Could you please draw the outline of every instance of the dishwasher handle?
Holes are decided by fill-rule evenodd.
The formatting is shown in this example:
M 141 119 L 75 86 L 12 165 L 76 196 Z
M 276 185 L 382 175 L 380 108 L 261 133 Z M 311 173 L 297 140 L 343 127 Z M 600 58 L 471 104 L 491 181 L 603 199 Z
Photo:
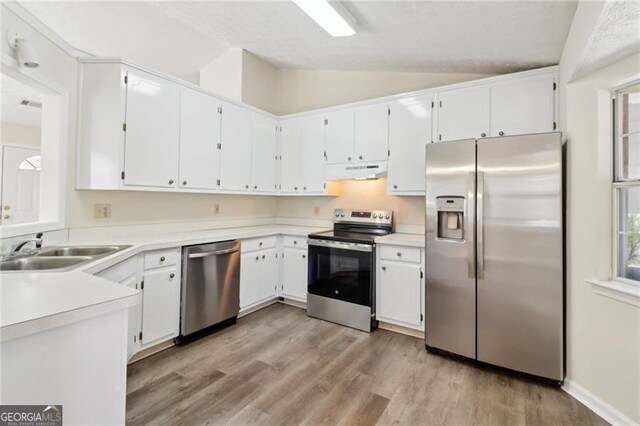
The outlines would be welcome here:
M 198 253 L 189 254 L 188 257 L 189 259 L 200 258 L 216 255 L 221 255 L 228 254 L 236 252 L 238 252 L 241 250 L 238 248 L 230 248 L 232 249 L 221 250 L 208 252 Z

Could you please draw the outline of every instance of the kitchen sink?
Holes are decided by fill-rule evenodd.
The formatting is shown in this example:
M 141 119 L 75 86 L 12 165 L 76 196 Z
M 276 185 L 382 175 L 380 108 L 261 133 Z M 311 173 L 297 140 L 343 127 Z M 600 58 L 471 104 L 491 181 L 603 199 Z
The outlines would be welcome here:
M 108 255 L 124 249 L 131 246 L 63 246 L 59 247 L 44 248 L 39 254 L 35 256 L 42 257 L 53 257 L 76 256 L 90 256 L 94 257 L 98 256 L 100 257 Z
M 25 255 L 20 255 L 0 262 L 0 271 L 63 271 L 72 269 L 80 265 L 117 252 L 132 246 L 126 245 L 86 246 L 57 246 L 45 248 L 35 254 Z
M 30 257 L 18 258 L 0 262 L 0 271 L 25 271 L 62 270 L 71 269 L 81 263 L 86 262 L 92 259 L 92 257 L 86 256 L 51 257 L 38 256 L 32 256 Z

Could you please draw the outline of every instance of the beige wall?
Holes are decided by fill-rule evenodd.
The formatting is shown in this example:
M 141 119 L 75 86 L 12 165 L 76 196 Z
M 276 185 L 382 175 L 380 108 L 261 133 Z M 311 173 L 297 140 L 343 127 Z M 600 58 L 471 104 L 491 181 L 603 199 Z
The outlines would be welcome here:
M 391 210 L 395 212 L 397 225 L 415 225 L 419 228 L 424 226 L 424 197 L 400 197 L 387 195 L 387 179 L 383 179 L 358 181 L 352 180 L 346 180 L 341 183 L 341 196 L 337 197 L 278 197 L 277 202 L 277 217 L 282 218 L 313 219 L 331 220 L 334 208 L 339 208 L 352 209 L 350 208 Z M 319 211 L 316 216 L 316 207 Z
M 568 147 L 568 214 L 567 339 L 567 378 L 636 421 L 640 423 L 640 308 L 626 303 L 596 294 L 594 286 L 584 280 L 590 279 L 609 280 L 612 273 L 612 161 L 613 151 L 610 90 L 632 76 L 640 77 L 640 55 L 636 55 L 566 86 L 566 131 Z
M 200 71 L 199 84 L 203 88 L 212 92 L 236 101 L 242 101 L 242 85 L 243 49 L 237 48 L 231 48 L 218 57 Z
M 38 126 L 33 126 L 4 121 L 0 123 L 0 136 L 2 143 L 28 145 L 39 147 L 41 143 L 41 128 Z
M 286 114 L 315 109 L 374 98 L 481 78 L 490 76 L 486 74 L 383 72 L 350 71 L 280 69 L 278 76 L 278 97 L 276 109 L 278 114 Z
M 276 105 L 280 88 L 277 86 L 279 70 L 269 63 L 243 49 L 242 63 L 242 101 L 248 104 L 263 110 L 277 113 Z

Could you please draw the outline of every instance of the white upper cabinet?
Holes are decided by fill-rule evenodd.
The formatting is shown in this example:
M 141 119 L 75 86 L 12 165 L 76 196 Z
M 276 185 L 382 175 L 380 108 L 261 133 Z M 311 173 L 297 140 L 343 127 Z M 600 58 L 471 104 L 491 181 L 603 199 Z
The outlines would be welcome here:
M 279 169 L 279 189 L 281 193 L 295 193 L 300 191 L 300 180 L 301 166 L 300 162 L 301 152 L 301 127 L 299 118 L 285 120 L 280 123 L 280 152 L 279 156 L 280 160 Z
M 555 130 L 555 75 L 543 75 L 522 79 L 518 79 L 494 85 L 491 89 L 491 136 L 499 136 L 551 132 Z
M 356 108 L 354 112 L 355 127 L 354 140 L 354 161 L 365 162 L 386 160 L 388 148 L 388 123 L 389 111 L 387 103 L 383 103 L 360 107 Z
M 178 162 L 180 122 L 180 90 L 177 85 L 147 73 L 132 69 L 127 69 L 126 128 L 125 134 L 124 185 L 163 187 L 176 187 L 178 182 Z
M 439 101 L 438 106 L 438 141 L 447 141 L 471 138 L 479 138 L 488 136 L 490 132 L 490 87 L 472 87 L 439 92 L 438 97 Z
M 252 112 L 252 191 L 259 192 L 275 192 L 277 188 L 277 123 L 275 119 Z
M 221 139 L 220 162 L 220 189 L 235 191 L 249 191 L 251 183 L 251 168 L 252 138 L 251 113 L 249 109 L 222 101 L 221 106 L 222 110 L 221 119 Z
M 353 161 L 354 153 L 354 109 L 343 109 L 325 114 L 325 136 L 326 160 L 327 164 L 332 164 L 347 163 Z
M 425 145 L 431 142 L 432 134 L 432 107 L 433 95 L 422 95 L 398 100 L 389 104 L 390 113 L 389 118 L 389 147 L 388 182 L 388 192 L 399 195 L 408 194 L 417 195 L 424 194 L 425 188 Z
M 220 162 L 218 146 L 220 139 L 220 101 L 212 97 L 197 91 L 184 88 L 182 92 L 180 106 L 180 144 L 179 167 L 179 188 L 198 189 L 216 189 L 219 175 L 219 168 Z
M 301 151 L 301 156 L 298 161 L 302 166 L 300 170 L 300 184 L 304 193 L 323 193 L 325 188 L 325 160 L 324 155 L 325 149 L 323 116 L 319 115 L 314 115 L 305 117 L 300 119 Z

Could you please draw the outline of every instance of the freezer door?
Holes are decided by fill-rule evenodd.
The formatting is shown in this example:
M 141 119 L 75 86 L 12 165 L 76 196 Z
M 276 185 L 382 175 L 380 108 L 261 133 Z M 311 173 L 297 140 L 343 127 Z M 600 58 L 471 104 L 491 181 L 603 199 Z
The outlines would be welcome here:
M 427 346 L 472 358 L 476 356 L 475 345 L 475 264 L 474 260 L 475 171 L 476 143 L 475 139 L 427 144 L 426 155 L 426 325 L 425 338 Z
M 563 377 L 563 275 L 561 137 L 559 133 L 542 134 L 484 139 L 477 142 L 477 360 L 534 375 L 561 381 Z

